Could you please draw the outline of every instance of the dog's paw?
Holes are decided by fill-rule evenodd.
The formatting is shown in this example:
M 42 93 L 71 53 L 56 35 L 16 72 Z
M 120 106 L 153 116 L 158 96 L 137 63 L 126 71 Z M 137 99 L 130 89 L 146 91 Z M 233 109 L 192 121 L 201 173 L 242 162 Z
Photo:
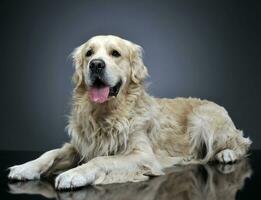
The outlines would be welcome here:
M 55 182 L 55 188 L 59 190 L 73 189 L 85 186 L 85 185 L 92 184 L 94 181 L 96 177 L 94 172 L 85 170 L 81 170 L 76 168 L 67 171 L 57 176 Z
M 222 163 L 234 163 L 237 159 L 236 155 L 234 151 L 229 149 L 224 149 L 226 150 L 223 150 L 216 154 L 216 156 L 215 156 L 218 161 Z
M 8 168 L 10 171 L 8 175 L 8 179 L 13 180 L 23 181 L 28 180 L 33 180 L 40 179 L 40 173 L 39 169 L 35 166 L 33 165 L 35 164 L 28 162 L 30 163 L 21 164 L 23 165 L 18 165 Z

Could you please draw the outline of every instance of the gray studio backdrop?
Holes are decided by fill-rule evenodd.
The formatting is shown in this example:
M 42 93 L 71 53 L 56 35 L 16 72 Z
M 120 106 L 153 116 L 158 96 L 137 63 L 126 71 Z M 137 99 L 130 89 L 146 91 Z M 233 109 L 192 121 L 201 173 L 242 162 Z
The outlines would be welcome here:
M 238 128 L 243 129 L 246 135 L 251 137 L 254 142 L 253 148 L 261 148 L 260 119 L 260 82 L 260 34 L 260 15 L 258 1 L 242 1 L 238 0 L 222 1 L 133 1 L 64 1 L 47 0 L 37 1 L 18 1 L 1 1 L 1 108 L 1 131 L 0 150 L 46 150 L 58 147 L 69 139 L 64 129 L 66 125 L 66 116 L 69 112 L 72 87 L 71 76 L 73 72 L 72 63 L 69 56 L 73 49 L 84 42 L 92 36 L 99 34 L 114 34 L 130 40 L 139 44 L 144 48 L 144 59 L 151 75 L 149 91 L 155 96 L 166 97 L 189 96 L 206 98 L 226 107 Z

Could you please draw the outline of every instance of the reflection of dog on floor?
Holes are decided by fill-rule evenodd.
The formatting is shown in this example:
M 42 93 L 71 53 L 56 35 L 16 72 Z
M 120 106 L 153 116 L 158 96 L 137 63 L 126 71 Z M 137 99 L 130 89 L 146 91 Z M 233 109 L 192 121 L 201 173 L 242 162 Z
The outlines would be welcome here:
M 25 180 L 39 179 L 41 175 L 53 173 L 61 173 L 56 179 L 56 185 L 57 189 L 75 188 L 90 184 L 101 184 L 132 181 L 136 182 L 148 179 L 148 175 L 157 176 L 163 174 L 162 169 L 177 164 L 200 163 L 216 160 L 226 163 L 240 159 L 246 154 L 251 142 L 248 138 L 244 138 L 242 132 L 237 130 L 225 109 L 210 101 L 191 98 L 161 99 L 150 96 L 144 89 L 144 81 L 148 74 L 147 69 L 143 63 L 141 47 L 135 44 L 115 36 L 95 36 L 72 52 L 75 65 L 75 72 L 73 78 L 75 85 L 72 110 L 69 120 L 68 129 L 72 141 L 61 148 L 47 152 L 37 159 L 27 163 L 10 168 L 9 179 Z M 76 167 L 79 163 L 83 164 Z
M 237 191 L 241 189 L 244 185 L 245 178 L 250 178 L 252 171 L 250 166 L 246 159 L 232 165 L 191 165 L 184 166 L 179 168 L 175 167 L 166 170 L 166 176 L 156 177 L 148 181 L 136 183 L 135 184 L 131 183 L 115 184 L 99 186 L 88 187 L 81 190 L 68 192 L 56 192 L 50 183 L 39 181 L 21 182 L 9 184 L 10 193 L 21 194 L 39 194 L 48 198 L 54 198 L 64 200 L 74 199 L 85 200 L 89 199 L 94 200 L 102 199 L 113 200 L 127 199 L 130 200 L 156 199 L 169 200 L 169 199 L 192 200 L 212 199 L 219 200 L 231 200 L 235 199 Z

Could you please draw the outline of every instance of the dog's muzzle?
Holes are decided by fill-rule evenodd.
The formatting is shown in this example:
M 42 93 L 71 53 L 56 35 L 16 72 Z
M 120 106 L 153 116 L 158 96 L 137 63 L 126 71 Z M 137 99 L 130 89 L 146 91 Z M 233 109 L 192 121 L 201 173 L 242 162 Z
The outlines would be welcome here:
M 117 96 L 117 95 L 122 84 L 122 80 L 119 80 L 116 85 L 112 86 L 109 84 L 105 76 L 105 70 L 106 66 L 105 62 L 101 59 L 94 59 L 89 63 L 91 86 L 90 84 L 89 92 L 90 100 L 96 103 L 102 103 L 106 102 L 109 98 L 111 96 Z

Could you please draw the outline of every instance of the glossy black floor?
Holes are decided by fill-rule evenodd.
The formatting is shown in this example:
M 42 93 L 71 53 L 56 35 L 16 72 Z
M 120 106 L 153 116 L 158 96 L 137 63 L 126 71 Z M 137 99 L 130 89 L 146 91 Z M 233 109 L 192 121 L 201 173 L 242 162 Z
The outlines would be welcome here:
M 115 184 L 100 186 L 88 186 L 76 191 L 58 192 L 54 190 L 53 185 L 47 181 L 34 181 L 10 183 L 7 179 L 7 167 L 27 161 L 35 158 L 41 154 L 41 152 L 10 152 L 4 151 L 0 152 L 1 187 L 0 200 L 11 199 L 65 199 L 96 200 L 100 199 L 105 200 L 118 200 L 123 199 L 132 200 L 147 199 L 145 200 L 160 199 L 167 200 L 171 199 L 188 200 L 195 199 L 199 200 L 208 199 L 214 200 L 247 199 L 255 199 L 259 196 L 261 188 L 261 159 L 261 150 L 258 151 L 252 151 L 248 159 L 243 160 L 233 165 L 227 165 L 213 164 L 201 166 L 199 165 L 194 165 L 182 167 L 174 167 L 166 170 L 166 175 L 152 178 L 148 181 L 136 183 Z

